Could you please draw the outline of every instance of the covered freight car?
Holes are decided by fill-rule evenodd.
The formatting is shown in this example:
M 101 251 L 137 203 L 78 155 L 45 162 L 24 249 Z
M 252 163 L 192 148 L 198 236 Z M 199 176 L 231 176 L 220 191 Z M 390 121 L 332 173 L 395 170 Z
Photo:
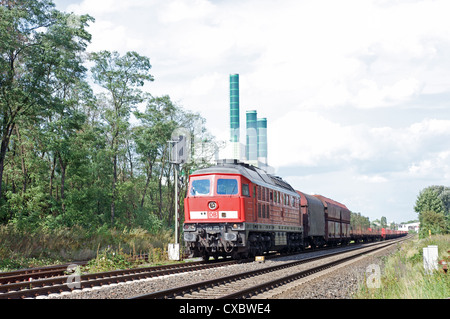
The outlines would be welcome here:
M 303 218 L 304 242 L 305 247 L 311 246 L 312 247 L 319 247 L 325 245 L 325 219 L 324 206 L 321 200 L 311 195 L 297 191 L 296 191 L 300 196 L 301 207 L 301 211 Z
M 351 213 L 349 209 L 344 205 L 340 203 L 329 198 L 325 197 L 321 195 L 312 195 L 321 200 L 324 206 L 325 210 L 325 240 L 327 243 L 334 244 L 339 243 L 346 244 L 350 241 L 351 237 L 350 230 L 350 219 Z

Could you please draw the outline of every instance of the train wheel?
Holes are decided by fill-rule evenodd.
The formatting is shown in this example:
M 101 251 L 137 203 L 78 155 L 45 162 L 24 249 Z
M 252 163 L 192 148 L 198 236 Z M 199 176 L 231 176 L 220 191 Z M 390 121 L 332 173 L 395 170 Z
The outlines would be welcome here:
M 231 259 L 237 260 L 241 259 L 241 254 L 236 251 L 233 251 L 231 257 L 233 258 Z

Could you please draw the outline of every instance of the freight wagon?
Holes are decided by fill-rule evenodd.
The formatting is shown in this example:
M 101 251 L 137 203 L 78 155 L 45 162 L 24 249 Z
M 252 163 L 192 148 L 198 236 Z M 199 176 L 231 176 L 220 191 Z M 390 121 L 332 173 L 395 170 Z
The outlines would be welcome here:
M 350 226 L 350 210 L 343 204 L 321 195 L 311 195 L 295 190 L 280 177 L 269 174 L 259 168 L 233 160 L 222 160 L 215 166 L 195 171 L 190 177 L 188 190 L 184 205 L 185 209 L 184 240 L 193 257 L 201 256 L 206 260 L 210 257 L 229 256 L 240 258 L 258 255 L 271 251 L 297 251 L 309 247 L 320 247 L 326 245 L 348 244 L 352 239 L 365 240 L 364 233 L 353 235 Z M 384 230 L 378 234 L 378 239 L 387 239 L 402 235 L 396 231 Z

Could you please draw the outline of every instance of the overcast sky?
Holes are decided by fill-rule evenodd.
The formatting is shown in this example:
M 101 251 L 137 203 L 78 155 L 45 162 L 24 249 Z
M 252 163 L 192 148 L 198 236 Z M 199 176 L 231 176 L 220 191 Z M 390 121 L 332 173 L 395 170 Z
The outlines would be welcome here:
M 299 190 L 313 194 L 321 194 L 346 204 L 349 209 L 367 216 L 372 220 L 386 216 L 389 221 L 400 222 L 418 218 L 413 209 L 417 195 L 424 188 L 431 185 L 450 185 L 450 18 L 450 1 L 379 0 L 327 1 L 209 0 L 55 0 L 58 10 L 80 14 L 89 14 L 97 20 L 89 29 L 93 37 L 87 51 L 114 50 L 121 52 L 135 51 L 150 58 L 155 80 L 145 88 L 155 96 L 167 94 L 180 105 L 187 109 L 200 112 L 207 121 L 207 127 L 218 139 L 226 140 L 229 136 L 229 74 L 240 73 L 241 128 L 245 130 L 245 111 L 256 109 L 259 117 L 268 117 L 268 161 L 277 173 Z

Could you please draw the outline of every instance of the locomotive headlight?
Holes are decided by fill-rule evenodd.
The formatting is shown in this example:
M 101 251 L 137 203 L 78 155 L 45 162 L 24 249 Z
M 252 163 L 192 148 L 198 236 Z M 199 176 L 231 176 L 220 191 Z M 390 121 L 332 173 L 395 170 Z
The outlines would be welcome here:
M 215 201 L 211 201 L 208 203 L 208 207 L 212 210 L 215 210 L 217 207 L 217 203 Z
M 184 224 L 184 230 L 187 231 L 195 231 L 196 229 L 196 225 L 194 224 Z

